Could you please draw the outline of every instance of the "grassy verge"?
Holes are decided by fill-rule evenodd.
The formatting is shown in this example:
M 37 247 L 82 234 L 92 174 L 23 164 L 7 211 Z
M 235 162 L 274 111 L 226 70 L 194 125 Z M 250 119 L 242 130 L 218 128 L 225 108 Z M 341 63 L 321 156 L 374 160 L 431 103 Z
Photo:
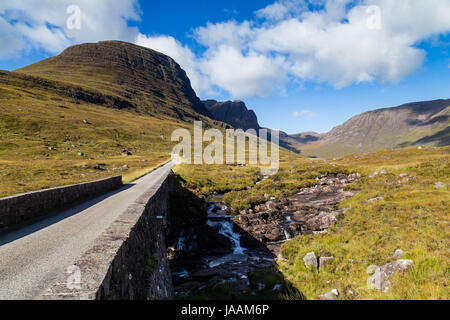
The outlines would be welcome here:
M 128 184 L 133 182 L 150 173 L 159 168 L 165 164 L 170 160 L 167 159 L 163 161 L 162 161 L 151 167 L 147 167 L 130 172 L 124 175 L 123 176 L 123 182 L 124 184 Z

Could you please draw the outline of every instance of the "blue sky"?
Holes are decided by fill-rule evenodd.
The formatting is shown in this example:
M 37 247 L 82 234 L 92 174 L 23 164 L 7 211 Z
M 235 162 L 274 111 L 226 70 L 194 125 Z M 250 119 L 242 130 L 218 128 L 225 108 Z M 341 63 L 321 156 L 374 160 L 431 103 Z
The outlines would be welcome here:
M 400 1 L 384 0 L 339 0 L 221 1 L 140 1 L 134 0 L 62 1 L 43 0 L 37 7 L 34 1 L 20 0 L 11 3 L 0 4 L 0 69 L 12 70 L 57 54 L 67 46 L 78 43 L 114 39 L 132 42 L 152 48 L 172 56 L 188 73 L 199 96 L 218 100 L 241 99 L 256 112 L 261 125 L 291 133 L 308 131 L 325 132 L 361 112 L 415 101 L 450 98 L 450 5 L 448 0 L 405 0 L 402 7 L 395 7 Z M 66 8 L 71 4 L 78 5 L 83 13 L 80 30 L 66 30 Z

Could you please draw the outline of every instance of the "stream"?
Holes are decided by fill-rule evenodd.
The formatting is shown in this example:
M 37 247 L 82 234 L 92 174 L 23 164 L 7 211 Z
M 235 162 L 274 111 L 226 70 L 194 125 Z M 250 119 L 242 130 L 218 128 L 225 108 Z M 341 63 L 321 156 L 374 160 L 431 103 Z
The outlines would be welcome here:
M 229 213 L 228 208 L 222 200 L 223 195 L 213 195 L 207 199 L 206 209 L 208 216 L 206 227 L 189 231 L 184 230 L 173 247 L 183 257 L 179 260 L 189 259 L 191 263 L 181 263 L 172 268 L 172 275 L 175 288 L 175 294 L 181 296 L 189 296 L 208 287 L 213 287 L 219 284 L 226 284 L 238 291 L 245 291 L 249 286 L 249 273 L 253 271 L 272 267 L 274 263 L 274 255 L 261 244 L 255 241 L 251 247 L 246 247 L 241 244 L 241 239 L 245 232 L 234 223 L 234 218 Z M 203 251 L 204 244 L 208 248 Z
M 203 224 L 185 228 L 174 237 L 173 251 L 169 259 L 173 276 L 175 295 L 191 297 L 204 289 L 215 288 L 219 285 L 225 285 L 237 292 L 259 297 L 288 288 L 275 267 L 275 257 L 280 256 L 281 245 L 299 235 L 325 234 L 345 213 L 347 209 L 339 209 L 339 204 L 344 200 L 356 194 L 343 188 L 348 184 L 358 180 L 362 177 L 357 173 L 347 174 L 339 173 L 317 177 L 315 186 L 304 188 L 291 196 L 279 199 L 267 195 L 266 201 L 242 212 L 236 217 L 231 216 L 229 209 L 223 201 L 223 196 L 219 194 L 210 196 L 206 201 L 206 206 L 202 203 L 195 212 L 203 212 Z M 268 270 L 275 270 L 275 274 L 263 278 L 279 279 L 268 284 L 260 279 L 255 280 L 255 274 L 267 274 Z

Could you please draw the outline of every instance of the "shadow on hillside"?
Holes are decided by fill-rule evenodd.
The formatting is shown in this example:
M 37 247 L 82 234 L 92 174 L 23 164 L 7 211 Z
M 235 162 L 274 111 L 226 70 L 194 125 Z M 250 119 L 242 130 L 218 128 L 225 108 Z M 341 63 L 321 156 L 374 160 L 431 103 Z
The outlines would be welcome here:
M 0 232 L 0 247 L 4 245 L 22 238 L 46 228 L 68 218 L 78 214 L 91 207 L 109 198 L 134 186 L 134 184 L 127 184 L 118 189 L 97 197 L 90 199 L 85 199 L 79 202 L 58 210 L 34 219 L 28 221 L 4 231 Z
M 290 136 L 294 139 L 300 143 L 305 144 L 306 144 L 318 141 L 320 140 L 320 138 L 312 135 L 307 134 L 302 136 L 301 137 L 297 135 L 298 136 Z
M 419 102 L 409 103 L 398 107 L 398 108 L 405 109 L 409 110 L 411 112 L 415 115 L 427 115 L 437 113 L 449 106 L 450 100 L 441 99 L 439 100 L 429 101 L 423 102 Z
M 437 123 L 448 123 L 450 120 L 450 116 L 446 115 L 442 115 L 434 118 L 427 121 L 423 121 L 416 119 L 407 119 L 406 121 L 408 125 L 415 126 L 426 126 L 431 125 Z
M 400 148 L 423 144 L 434 143 L 438 146 L 440 147 L 449 146 L 450 144 L 450 126 L 449 126 L 445 129 L 440 131 L 433 135 L 427 136 L 418 140 L 414 142 L 406 142 L 399 145 Z

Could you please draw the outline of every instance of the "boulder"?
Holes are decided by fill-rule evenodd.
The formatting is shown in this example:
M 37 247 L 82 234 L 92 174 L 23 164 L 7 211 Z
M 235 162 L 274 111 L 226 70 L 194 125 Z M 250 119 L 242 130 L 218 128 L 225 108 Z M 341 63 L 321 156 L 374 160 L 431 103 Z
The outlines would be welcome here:
M 311 231 L 319 231 L 327 229 L 332 226 L 334 226 L 337 221 L 336 214 L 336 212 L 321 212 L 320 214 L 306 221 L 305 228 Z
M 384 197 L 375 197 L 377 198 L 373 198 L 366 201 L 366 203 L 371 203 L 379 201 L 383 201 L 384 199 Z
M 277 210 L 279 206 L 274 200 L 269 200 L 271 201 L 266 202 L 266 208 L 269 210 Z
M 334 260 L 334 257 L 333 256 L 329 256 L 327 257 L 320 257 L 319 260 L 319 269 L 322 269 L 326 267 L 326 266 L 329 262 Z
M 284 240 L 285 238 L 284 232 L 280 229 L 278 227 L 274 226 L 269 234 L 266 234 L 266 236 L 271 242 L 275 242 Z
M 371 176 L 370 174 L 369 178 L 373 178 L 379 175 L 386 175 L 388 173 L 387 170 L 384 169 L 380 171 L 375 171 Z
M 331 300 L 336 300 L 339 296 L 339 291 L 336 289 L 334 289 L 329 292 L 323 295 L 320 295 L 319 297 L 320 299 Z
M 447 186 L 446 185 L 446 184 L 442 182 L 438 182 L 434 184 L 434 188 L 437 189 L 441 189 Z
M 306 254 L 304 258 L 303 259 L 305 266 L 308 268 L 318 269 L 318 261 L 316 256 L 314 252 L 309 252 L 311 253 Z
M 389 276 L 396 273 L 401 273 L 409 271 L 414 265 L 414 262 L 411 260 L 402 259 L 404 260 L 398 260 L 394 262 L 385 265 L 380 268 Z
M 376 271 L 376 270 L 380 268 L 381 267 L 374 265 L 372 265 L 368 267 L 366 272 L 368 273 L 366 274 L 373 275 Z
M 358 173 L 353 173 L 349 176 L 349 180 L 353 181 L 356 180 L 357 180 L 361 178 L 361 175 Z
M 377 290 L 385 293 L 388 292 L 391 286 L 389 279 L 390 276 L 397 273 L 403 273 L 409 271 L 413 267 L 414 263 L 412 260 L 397 260 L 397 261 L 387 264 L 381 267 L 376 269 L 374 273 L 368 280 L 368 287 L 371 289 Z
M 394 253 L 393 258 L 398 259 L 399 259 L 403 258 L 404 254 L 405 254 L 403 250 L 399 249 L 397 249 Z

